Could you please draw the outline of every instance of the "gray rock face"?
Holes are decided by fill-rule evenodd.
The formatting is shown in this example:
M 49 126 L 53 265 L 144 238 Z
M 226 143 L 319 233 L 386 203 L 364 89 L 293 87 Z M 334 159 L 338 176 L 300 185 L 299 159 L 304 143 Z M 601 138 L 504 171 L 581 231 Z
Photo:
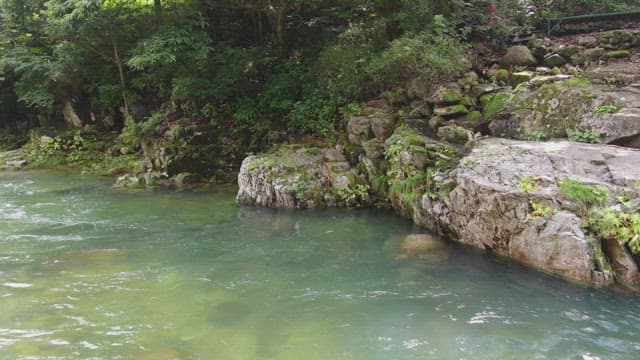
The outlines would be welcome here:
M 28 164 L 27 160 L 25 159 L 26 155 L 23 149 L 14 150 L 5 152 L 0 152 L 0 169 L 5 170 L 11 169 L 12 170 L 18 170 L 24 167 Z
M 631 108 L 629 109 L 624 109 L 619 112 L 607 114 L 603 114 L 593 113 L 583 117 L 578 127 L 579 130 L 596 133 L 601 137 L 602 142 L 609 143 L 623 142 L 628 138 L 640 136 L 640 108 Z
M 596 256 L 593 241 L 585 234 L 580 217 L 571 210 L 571 205 L 557 200 L 562 199 L 557 182 L 565 177 L 591 184 L 597 184 L 607 187 L 612 194 L 617 194 L 640 179 L 640 158 L 640 151 L 608 146 L 599 146 L 565 142 L 532 143 L 501 139 L 484 139 L 475 143 L 472 152 L 460 161 L 459 165 L 453 172 L 457 184 L 447 197 L 435 200 L 425 195 L 422 200 L 424 225 L 437 231 L 453 234 L 458 241 L 511 258 L 544 271 L 583 283 L 602 284 L 600 280 L 610 278 L 610 274 L 604 274 L 596 265 Z M 534 204 L 542 204 L 550 210 L 546 217 L 535 213 L 532 208 Z M 530 189 L 522 190 L 523 179 L 532 183 Z M 625 270 L 630 267 L 628 259 L 623 261 Z M 625 277 L 633 278 L 627 271 Z
M 363 181 L 347 161 L 330 161 L 343 159 L 338 153 L 340 149 L 329 149 L 309 148 L 298 146 L 282 146 L 277 153 L 249 156 L 243 161 L 238 178 L 239 189 L 236 199 L 238 203 L 278 208 L 310 208 L 322 206 L 358 206 L 360 202 L 365 203 L 369 200 L 366 195 L 355 191 Z
M 562 138 L 576 131 L 589 132 L 599 135 L 603 143 L 622 145 L 636 147 L 640 136 L 640 91 L 631 87 L 612 90 L 603 85 L 590 84 L 573 79 L 566 79 L 561 76 L 552 76 L 548 77 L 536 77 L 529 82 L 530 87 L 517 92 L 508 106 L 509 112 L 503 116 L 498 116 L 489 126 L 492 133 L 496 136 L 526 139 L 533 133 L 543 133 L 551 138 Z
M 503 58 L 503 62 L 507 65 L 521 65 L 525 66 L 530 65 L 535 65 L 536 61 L 531 52 L 526 46 L 521 45 L 517 45 L 509 48 Z

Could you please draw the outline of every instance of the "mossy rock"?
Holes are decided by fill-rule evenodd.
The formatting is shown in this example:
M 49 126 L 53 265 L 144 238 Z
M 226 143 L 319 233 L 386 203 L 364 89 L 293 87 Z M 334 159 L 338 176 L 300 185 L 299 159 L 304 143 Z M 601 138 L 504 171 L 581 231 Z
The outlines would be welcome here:
M 461 103 L 465 96 L 461 91 L 460 89 L 454 88 L 447 88 L 445 92 L 442 95 L 442 103 L 447 104 L 457 104 Z
M 498 69 L 495 73 L 493 78 L 496 83 L 501 84 L 506 84 L 509 80 L 509 74 L 508 70 L 504 69 Z
M 522 71 L 520 72 L 514 72 L 511 77 L 511 83 L 514 87 L 522 83 L 524 83 L 530 81 L 535 75 L 533 72 L 529 71 Z
M 562 48 L 558 48 L 556 52 L 564 58 L 570 58 L 571 56 L 580 52 L 583 50 L 583 47 L 578 45 L 569 45 L 567 46 Z
M 618 50 L 614 51 L 611 51 L 607 52 L 602 55 L 602 58 L 606 60 L 613 59 L 618 59 L 627 58 L 630 56 L 630 52 L 627 50 Z
M 458 125 L 468 129 L 473 130 L 477 128 L 481 124 L 483 120 L 483 116 L 481 112 L 477 111 L 472 111 L 464 116 L 454 119 L 454 122 Z
M 462 104 L 456 104 L 458 105 L 453 105 L 442 107 L 437 107 L 434 111 L 434 115 L 438 116 L 447 117 L 448 117 L 467 114 L 469 112 L 468 108 L 464 105 Z
M 506 108 L 511 104 L 512 98 L 512 94 L 504 92 L 498 93 L 491 97 L 491 99 L 483 108 L 483 115 L 486 120 L 492 120 L 498 113 Z
M 518 46 L 513 46 L 508 49 L 502 60 L 505 65 L 511 66 L 520 65 L 524 66 L 528 66 L 535 65 L 536 61 L 531 52 L 526 46 L 522 45 L 516 45 Z
M 544 64 L 552 68 L 562 66 L 567 63 L 567 60 L 562 56 L 558 54 L 552 54 L 544 58 Z
M 393 116 L 389 114 L 378 113 L 370 116 L 370 128 L 373 133 L 374 137 L 380 140 L 384 140 L 390 136 L 393 132 L 394 127 L 395 123 Z
M 590 113 L 593 107 L 594 96 L 589 89 L 589 82 L 582 79 L 574 78 L 568 80 L 544 84 L 533 91 L 525 91 L 514 94 L 511 103 L 510 117 L 500 117 L 498 121 L 494 120 L 489 126 L 493 134 L 497 136 L 505 136 L 526 139 L 530 134 L 542 132 L 553 138 L 567 137 L 567 129 L 573 129 L 581 120 L 583 115 Z
M 454 124 L 448 124 L 448 125 L 440 127 L 437 132 L 439 138 L 447 142 L 454 144 L 459 144 L 463 145 L 470 141 L 473 137 L 472 133 L 468 130 L 462 127 L 458 126 Z

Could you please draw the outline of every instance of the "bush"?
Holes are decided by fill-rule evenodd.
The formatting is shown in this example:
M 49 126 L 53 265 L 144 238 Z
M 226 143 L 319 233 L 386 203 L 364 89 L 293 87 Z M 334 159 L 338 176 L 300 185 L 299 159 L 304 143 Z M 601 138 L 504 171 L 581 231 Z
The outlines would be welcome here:
M 589 221 L 587 223 L 587 228 L 593 232 L 598 236 L 605 239 L 615 239 L 622 245 L 627 245 L 635 255 L 640 253 L 640 214 L 636 213 L 616 213 L 611 207 L 603 210 L 593 211 L 590 215 Z
M 390 46 L 370 62 L 365 69 L 366 74 L 371 78 L 373 86 L 377 87 L 379 91 L 396 88 L 404 85 L 412 79 L 420 77 L 428 84 L 433 87 L 456 76 L 470 68 L 470 62 L 465 53 L 465 47 L 455 38 L 440 31 L 434 31 L 431 33 L 409 34 L 393 41 Z
M 595 144 L 600 143 L 601 143 L 601 140 L 599 135 L 591 132 L 587 132 L 575 131 L 569 136 L 569 140 L 576 142 L 587 143 Z
M 609 192 L 607 188 L 597 185 L 587 185 L 568 178 L 565 178 L 560 181 L 559 188 L 561 194 L 567 199 L 585 208 L 593 206 L 603 206 L 609 199 Z

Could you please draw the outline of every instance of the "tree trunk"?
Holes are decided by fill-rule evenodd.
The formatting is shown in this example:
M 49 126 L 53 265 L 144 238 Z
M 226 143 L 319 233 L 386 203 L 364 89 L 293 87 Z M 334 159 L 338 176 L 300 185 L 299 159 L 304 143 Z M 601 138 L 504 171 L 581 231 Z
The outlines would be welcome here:
M 116 38 L 112 36 L 112 43 L 114 55 L 114 61 L 117 67 L 119 75 L 120 82 L 122 90 L 123 106 L 123 114 L 125 118 L 130 116 L 128 100 L 126 93 L 126 86 L 124 72 L 124 67 L 119 54 Z
M 156 28 L 160 28 L 162 26 L 163 22 L 163 11 L 162 4 L 161 0 L 154 0 L 154 8 L 155 24 Z
M 278 56 L 281 57 L 284 55 L 285 49 L 285 20 L 286 8 L 285 4 L 283 4 L 276 9 L 276 33 L 278 52 Z

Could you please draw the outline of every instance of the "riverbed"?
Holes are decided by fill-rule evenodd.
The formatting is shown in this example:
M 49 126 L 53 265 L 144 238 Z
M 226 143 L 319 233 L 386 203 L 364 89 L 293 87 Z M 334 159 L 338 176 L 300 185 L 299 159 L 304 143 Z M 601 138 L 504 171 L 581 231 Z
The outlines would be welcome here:
M 461 359 L 635 359 L 640 348 L 640 303 L 635 295 L 580 287 L 449 241 L 421 256 L 402 253 L 400 243 L 407 235 L 425 232 L 408 221 L 383 210 L 319 210 L 289 211 L 237 206 L 234 187 L 219 187 L 209 191 L 113 190 L 109 179 L 57 172 L 0 172 L 0 359 Z

